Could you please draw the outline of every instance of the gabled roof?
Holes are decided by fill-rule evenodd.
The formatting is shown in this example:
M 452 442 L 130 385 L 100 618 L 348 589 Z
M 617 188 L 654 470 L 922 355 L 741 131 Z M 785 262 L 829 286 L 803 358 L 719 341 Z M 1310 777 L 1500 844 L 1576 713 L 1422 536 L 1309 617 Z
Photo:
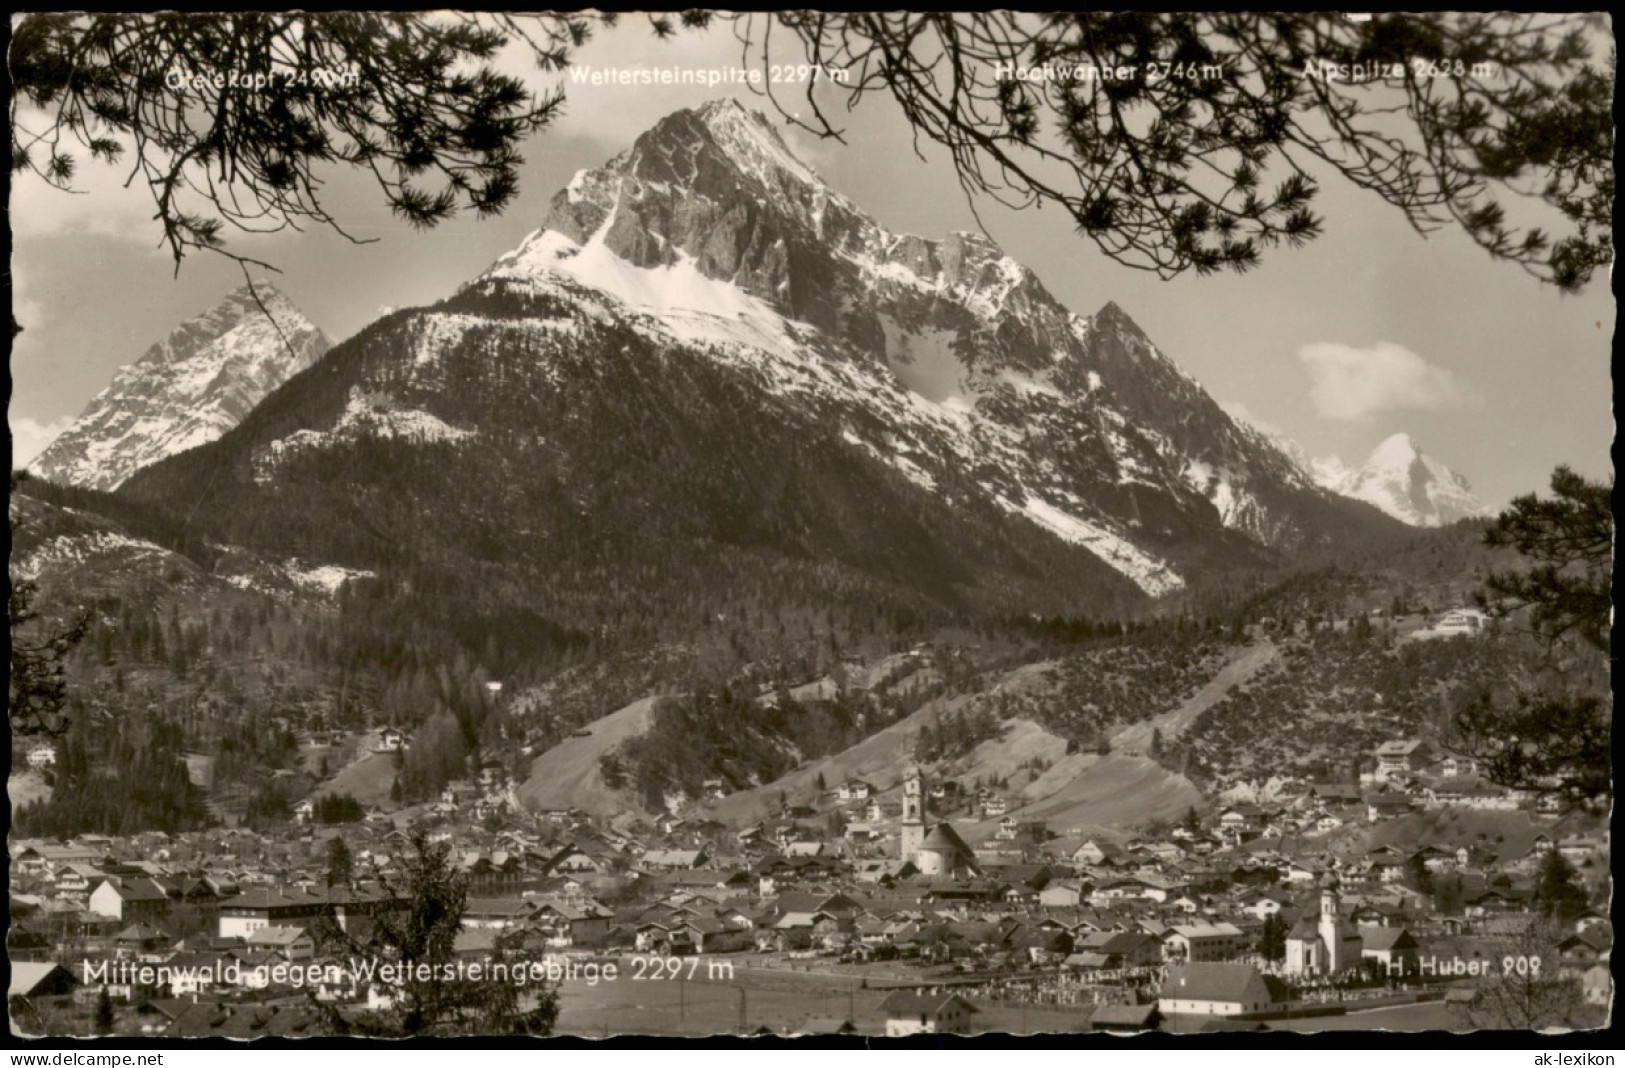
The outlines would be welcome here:
M 142 878 L 118 882 L 109 879 L 104 885 L 111 885 L 120 899 L 127 902 L 142 901 L 168 901 L 168 896 L 162 889 L 149 879 Z
M 1282 988 L 1278 981 L 1273 987 L 1255 966 L 1245 964 L 1193 963 L 1171 966 L 1161 989 L 1162 997 L 1183 1000 L 1226 1002 L 1243 1002 L 1253 1000 L 1261 996 L 1273 1001 L 1282 1000 Z
M 894 1018 L 915 1018 L 921 1015 L 938 1015 L 955 1005 L 964 1011 L 972 1013 L 979 1011 L 968 1001 L 956 994 L 921 994 L 905 991 L 898 991 L 891 994 L 878 1006 L 879 1010 Z
M 11 966 L 11 975 L 8 988 L 8 997 L 30 995 L 48 983 L 53 986 L 59 983 L 65 986 L 77 985 L 77 980 L 70 970 L 55 962 L 12 961 Z M 66 978 L 59 976 L 57 972 L 66 973 Z
M 936 824 L 922 842 L 920 848 L 926 850 L 959 853 L 970 857 L 973 852 L 954 828 L 945 821 Z
M 1417 944 L 1414 938 L 1407 929 L 1400 927 L 1374 926 L 1361 926 L 1358 931 L 1363 941 L 1363 948 L 1367 950 L 1388 951 L 1399 949 L 1416 948 Z
M 248 944 L 256 946 L 290 946 L 303 937 L 307 937 L 306 931 L 300 927 L 272 925 L 257 930 L 248 936 Z

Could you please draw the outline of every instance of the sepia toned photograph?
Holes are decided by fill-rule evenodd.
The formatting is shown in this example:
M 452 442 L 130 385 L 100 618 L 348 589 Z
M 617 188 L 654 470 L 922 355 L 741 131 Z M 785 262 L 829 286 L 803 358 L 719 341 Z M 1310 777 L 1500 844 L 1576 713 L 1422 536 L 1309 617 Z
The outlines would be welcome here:
M 19 1043 L 339 1042 L 369 1053 L 388 1039 L 763 1040 L 867 1046 L 1056 1035 L 1109 1050 L 1280 1038 L 1447 1045 L 1473 1033 L 1516 1048 L 1595 1047 L 1611 1021 L 1614 27 L 1607 14 L 691 11 L 680 13 L 275 12 L 11 14 L 9 1023 Z

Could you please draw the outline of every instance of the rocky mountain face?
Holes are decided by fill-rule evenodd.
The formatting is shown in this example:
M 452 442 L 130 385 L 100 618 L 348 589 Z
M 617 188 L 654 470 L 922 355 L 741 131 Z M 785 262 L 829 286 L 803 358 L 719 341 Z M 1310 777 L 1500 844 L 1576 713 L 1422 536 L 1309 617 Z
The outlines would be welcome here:
M 546 224 L 471 286 L 471 291 L 561 292 L 576 284 L 646 315 L 681 340 L 731 343 L 772 353 L 756 367 L 788 355 L 820 371 L 771 374 L 776 386 L 816 393 L 839 408 L 850 440 L 931 490 L 946 467 L 973 474 L 980 494 L 1062 538 L 1086 546 L 1154 596 L 1182 587 L 1179 551 L 1227 529 L 1274 548 L 1294 549 L 1333 538 L 1325 495 L 1272 443 L 1235 422 L 1114 303 L 1085 318 L 1060 305 L 1036 276 L 978 233 L 953 233 L 938 241 L 888 232 L 794 157 L 766 119 L 726 100 L 668 117 L 607 166 L 580 174 L 555 197 Z M 826 380 L 835 367 L 849 382 Z
M 527 602 L 564 612 L 571 626 L 604 626 L 584 603 L 638 568 L 653 589 L 742 582 L 750 567 L 791 570 L 808 583 L 797 595 L 872 601 L 878 584 L 905 614 L 944 604 L 1026 612 L 1101 612 L 1180 591 L 1198 569 L 1260 565 L 1275 553 L 1391 536 L 1398 524 L 1320 489 L 1273 443 L 1227 415 L 1113 303 L 1085 318 L 1064 308 L 1034 275 L 980 234 L 956 233 L 937 240 L 890 233 L 795 158 L 765 118 L 727 100 L 670 115 L 604 167 L 579 173 L 554 199 L 543 227 L 444 302 L 380 319 L 267 400 L 219 445 L 153 468 L 130 483 L 134 495 L 160 503 L 172 497 L 218 519 L 220 539 L 284 537 L 323 559 L 367 569 L 413 556 L 460 569 L 505 562 L 504 587 L 533 571 L 551 592 Z
M 1321 484 L 1332 491 L 1371 504 L 1399 520 L 1413 526 L 1428 527 L 1445 526 L 1465 518 L 1487 517 L 1495 513 L 1474 495 L 1466 478 L 1424 453 L 1408 434 L 1398 433 L 1379 444 L 1360 467 L 1348 469 L 1335 460 L 1321 461 L 1317 473 Z
M 138 470 L 166 457 L 214 440 L 239 423 L 255 405 L 294 374 L 316 362 L 330 347 L 329 339 L 274 286 L 258 282 L 259 302 L 247 285 L 231 293 L 215 307 L 187 321 L 118 372 L 109 386 L 92 401 L 80 417 L 41 453 L 30 469 L 49 480 L 101 490 L 114 489 Z

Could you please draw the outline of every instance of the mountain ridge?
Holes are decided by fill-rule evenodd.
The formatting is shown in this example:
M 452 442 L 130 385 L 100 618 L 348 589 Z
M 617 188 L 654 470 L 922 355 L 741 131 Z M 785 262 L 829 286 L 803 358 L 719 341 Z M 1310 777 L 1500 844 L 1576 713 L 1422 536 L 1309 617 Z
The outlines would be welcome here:
M 314 487 L 315 471 L 329 470 L 372 500 L 363 465 L 338 458 L 406 450 L 439 463 L 470 463 L 476 454 L 539 493 L 597 497 L 603 490 L 579 482 L 589 468 L 627 491 L 591 524 L 668 495 L 653 455 L 694 470 L 697 531 L 714 540 L 760 541 L 813 558 L 824 551 L 889 582 L 920 571 L 905 560 L 924 540 L 935 541 L 955 582 L 907 595 L 940 601 L 970 587 L 1033 590 L 1037 556 L 1071 560 L 1079 548 L 1153 598 L 1178 593 L 1195 571 L 1260 566 L 1274 553 L 1393 536 L 1384 519 L 1321 492 L 1278 449 L 1240 427 L 1114 302 L 1085 318 L 1060 305 L 1037 277 L 983 235 L 956 233 L 937 241 L 890 233 L 796 160 L 764 118 L 728 101 L 668 115 L 603 167 L 578 172 L 552 200 L 546 224 L 437 306 L 387 315 L 283 388 L 193 467 L 227 461 L 234 495 L 255 484 L 267 494 L 321 492 L 334 515 L 357 506 L 334 486 Z M 796 452 L 868 485 L 878 478 L 887 507 L 916 527 L 858 516 L 851 490 L 806 467 L 795 499 L 782 496 L 786 478 L 765 469 L 743 478 L 767 454 L 804 468 Z M 592 446 L 626 461 L 613 472 L 579 451 L 613 427 L 623 440 Z M 167 475 L 135 479 L 138 494 L 196 492 Z M 953 537 L 977 540 L 982 575 Z M 514 537 L 495 529 L 481 536 L 508 545 Z M 719 392 L 734 398 L 725 414 L 712 401 Z M 744 452 L 728 471 L 704 469 Z M 217 510 L 229 520 L 245 499 Z M 710 498 L 726 482 L 732 499 Z M 353 548 L 363 523 L 342 539 Z

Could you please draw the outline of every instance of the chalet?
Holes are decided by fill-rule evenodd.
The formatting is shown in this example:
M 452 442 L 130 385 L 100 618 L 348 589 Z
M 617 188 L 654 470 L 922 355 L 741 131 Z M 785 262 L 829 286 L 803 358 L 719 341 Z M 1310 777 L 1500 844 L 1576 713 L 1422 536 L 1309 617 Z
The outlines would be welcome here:
M 166 932 L 149 924 L 137 923 L 129 926 L 114 936 L 113 945 L 116 956 L 126 959 L 139 960 L 153 960 L 167 957 L 174 941 Z
M 1227 808 L 1220 814 L 1218 822 L 1221 829 L 1232 833 L 1256 831 L 1262 824 L 1264 816 L 1263 810 L 1253 804 L 1237 804 Z
M 1155 966 L 1162 961 L 1164 947 L 1157 937 L 1143 932 L 1093 932 L 1075 940 L 1074 946 L 1075 952 L 1098 954 L 1105 958 L 1104 967 L 1117 969 Z
M 150 879 L 109 880 L 104 881 L 89 895 L 88 910 L 99 915 L 128 923 L 140 923 L 155 922 L 167 915 L 170 905 L 168 894 Z
M 1377 769 L 1377 779 L 1382 780 L 1394 775 L 1409 774 L 1419 771 L 1426 766 L 1431 758 L 1431 751 L 1426 742 L 1414 739 L 1387 741 L 1376 749 Z
M 1249 939 L 1240 929 L 1229 923 L 1177 925 L 1169 929 L 1162 938 L 1163 953 L 1168 960 L 1196 963 L 1230 960 L 1242 955 L 1248 948 Z
M 1148 875 L 1123 877 L 1103 882 L 1093 896 L 1108 900 L 1126 898 L 1144 898 L 1162 903 L 1186 888 L 1178 885 L 1158 877 Z
M 535 910 L 533 902 L 520 898 L 469 898 L 466 902 L 462 924 L 467 928 L 488 928 L 505 929 L 522 925 L 531 917 Z
M 246 938 L 250 951 L 266 951 L 274 953 L 284 961 L 292 963 L 304 962 L 314 958 L 316 950 L 315 941 L 308 931 L 301 927 L 291 926 L 268 926 L 256 930 Z
M 391 753 L 409 748 L 409 740 L 406 732 L 394 727 L 384 727 L 378 733 L 378 740 L 374 751 Z
M 1082 903 L 1095 888 L 1081 879 L 1057 879 L 1038 892 L 1038 904 L 1043 905 L 1049 909 L 1073 909 Z
M 1442 776 L 1447 778 L 1476 776 L 1478 770 L 1478 764 L 1472 758 L 1455 754 L 1449 754 L 1440 762 L 1439 771 Z
M 1395 976 L 1415 974 L 1419 958 L 1419 945 L 1416 939 L 1406 928 L 1398 926 L 1366 926 L 1360 928 L 1362 959 L 1376 962 L 1382 970 L 1382 974 Z
M 667 871 L 700 868 L 709 863 L 709 856 L 704 848 L 677 850 L 649 850 L 641 859 L 643 867 L 653 871 Z
M 105 849 L 76 845 L 59 845 L 42 842 L 35 842 L 25 845 L 13 845 L 17 850 L 12 857 L 12 868 L 19 875 L 39 875 L 69 863 L 79 862 L 99 865 L 106 857 Z
M 1098 839 L 1086 839 L 1068 851 L 1065 850 L 1065 843 L 1058 843 L 1063 849 L 1063 855 L 1074 863 L 1092 866 L 1114 866 L 1126 863 L 1129 859 L 1125 851 L 1114 843 Z
M 219 936 L 248 938 L 257 931 L 270 926 L 300 926 L 330 912 L 333 906 L 326 896 L 297 893 L 286 894 L 267 888 L 255 888 L 223 902 L 219 910 L 217 927 Z
M 1350 911 L 1349 918 L 1352 922 L 1361 927 L 1391 927 L 1399 925 L 1405 920 L 1407 915 L 1404 909 L 1398 905 L 1390 902 L 1366 901 L 1357 905 Z
M 1247 964 L 1190 963 L 1171 966 L 1162 984 L 1157 1003 L 1158 1011 L 1165 1016 L 1175 1014 L 1231 1017 L 1243 1014 L 1267 1012 L 1286 1000 L 1286 990 L 1279 980 L 1262 975 L 1257 968 Z
M 1559 963 L 1565 973 L 1579 975 L 1594 965 L 1607 962 L 1611 954 L 1611 934 L 1604 929 L 1592 928 L 1585 931 L 1570 935 L 1558 943 Z
M 609 913 L 593 905 L 579 905 L 566 901 L 549 899 L 536 910 L 533 919 L 534 925 L 552 944 L 586 946 L 601 944 L 608 934 L 611 918 Z
M 1442 617 L 1430 628 L 1433 633 L 1441 636 L 1470 635 L 1482 632 L 1487 625 L 1489 619 L 1481 610 L 1463 608 L 1450 611 Z
M 110 873 L 104 871 L 93 865 L 81 863 L 71 863 L 60 866 L 52 876 L 51 881 L 59 895 L 85 895 L 99 882 L 106 879 Z
M 1369 796 L 1366 800 L 1368 821 L 1373 823 L 1407 814 L 1412 808 L 1411 798 L 1405 794 L 1395 793 L 1382 793 Z
M 615 870 L 617 858 L 612 849 L 584 843 L 582 847 L 573 844 L 564 846 L 547 861 L 546 872 L 550 874 L 601 875 L 611 874 Z
M 877 1008 L 886 1016 L 886 1037 L 904 1037 L 916 1034 L 963 1034 L 968 1030 L 971 1015 L 978 1012 L 972 1004 L 956 994 L 921 994 L 908 991 L 898 991 L 886 998 Z
M 1251 900 L 1244 906 L 1244 910 L 1258 920 L 1262 920 L 1270 915 L 1280 912 L 1284 905 L 1290 904 L 1291 899 L 1283 894 L 1261 893 Z
M 869 783 L 860 779 L 853 778 L 841 783 L 837 789 L 837 798 L 842 803 L 858 801 L 867 801 L 874 792 L 874 787 Z

